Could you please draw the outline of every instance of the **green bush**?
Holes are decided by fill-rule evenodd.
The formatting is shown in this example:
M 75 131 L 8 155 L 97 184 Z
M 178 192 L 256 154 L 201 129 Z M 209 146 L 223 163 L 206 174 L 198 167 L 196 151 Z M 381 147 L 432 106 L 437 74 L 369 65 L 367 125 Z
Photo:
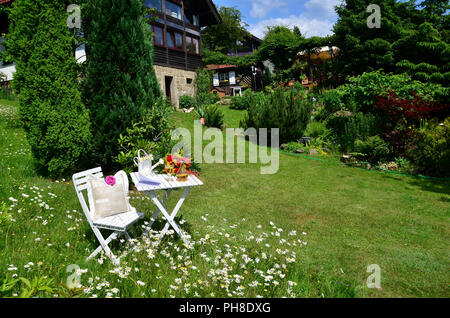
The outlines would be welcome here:
M 244 110 L 248 109 L 248 99 L 243 96 L 233 96 L 231 100 L 230 108 L 236 110 Z
M 404 74 L 396 75 L 386 74 L 379 72 L 373 72 L 369 73 L 364 73 L 359 76 L 351 78 L 349 84 L 344 85 L 344 102 L 350 102 L 353 106 L 352 111 L 359 111 L 366 113 L 374 112 L 375 96 L 384 95 L 391 91 L 395 93 L 398 97 L 408 99 L 412 98 L 411 91 L 416 92 L 419 96 L 426 97 L 432 100 L 441 99 L 450 97 L 450 88 L 445 88 L 438 84 L 424 83 L 413 80 L 408 76 Z
M 421 96 L 425 96 L 432 100 L 448 100 L 450 97 L 450 88 L 445 88 L 438 84 L 424 83 L 412 80 L 408 75 L 396 75 L 386 74 L 379 72 L 372 72 L 370 73 L 364 73 L 359 76 L 350 78 L 348 83 L 335 89 L 324 92 L 320 98 L 320 100 L 329 114 L 334 113 L 339 110 L 347 110 L 354 112 L 372 113 L 376 114 L 376 109 L 374 105 L 376 101 L 376 96 L 385 95 L 388 91 L 392 91 L 401 98 L 412 98 L 411 91 L 415 92 Z
M 119 155 L 115 158 L 115 162 L 119 165 L 121 169 L 129 173 L 136 170 L 132 159 L 137 156 L 139 149 L 144 149 L 148 154 L 153 154 L 155 162 L 166 155 L 165 154 L 170 153 L 174 143 L 171 139 L 172 128 L 169 122 L 169 114 L 172 110 L 170 103 L 160 97 L 152 107 L 145 110 L 143 116 L 143 120 L 133 123 L 131 127 L 127 128 L 125 135 L 121 134 L 118 140 Z
M 364 155 L 364 159 L 369 162 L 376 164 L 379 162 L 385 162 L 389 157 L 391 152 L 389 146 L 380 136 L 376 135 L 377 136 L 372 136 L 367 138 L 363 140 L 356 140 L 354 147 L 355 152 L 359 153 Z
M 319 137 L 327 138 L 328 137 L 330 133 L 328 129 L 327 128 L 325 123 L 316 121 L 313 121 L 308 124 L 304 133 L 305 136 L 314 138 Z
M 354 144 L 357 139 L 363 140 L 368 137 L 373 136 L 379 133 L 379 121 L 376 116 L 359 112 L 348 117 L 342 116 L 331 116 L 327 121 L 327 127 L 331 129 L 332 139 L 336 141 L 340 146 L 341 151 L 347 152 L 354 150 Z
M 319 101 L 324 105 L 324 109 L 328 115 L 332 114 L 339 110 L 344 109 L 345 109 L 345 105 L 343 99 L 344 94 L 345 96 L 345 91 L 340 88 L 336 88 L 338 89 L 334 89 L 326 91 L 319 97 Z
M 419 170 L 427 174 L 438 176 L 450 176 L 450 117 L 447 117 L 443 123 L 439 123 L 437 120 L 433 120 L 424 125 L 419 131 L 415 139 L 415 146 L 410 150 L 409 155 L 410 159 L 418 166 Z
M 281 88 L 277 88 L 271 96 L 262 98 L 258 94 L 250 95 L 250 105 L 246 115 L 241 123 L 241 127 L 245 129 L 252 127 L 257 129 L 262 128 L 279 128 L 280 142 L 283 143 L 299 139 L 302 135 L 307 125 L 311 118 L 312 108 L 312 104 L 308 102 L 306 98 L 302 98 L 295 93 L 293 89 L 286 91 Z
M 245 91 L 244 92 L 242 96 L 234 96 L 231 101 L 230 107 L 231 109 L 240 110 L 248 110 L 250 106 L 250 104 L 256 101 L 261 100 L 266 98 L 266 95 L 262 92 L 253 92 L 253 91 L 249 89 Z
M 89 114 L 81 98 L 78 80 L 78 66 L 74 56 L 73 46 L 75 42 L 74 36 L 67 27 L 66 21 L 67 17 L 66 8 L 63 2 L 56 0 L 49 0 L 45 2 L 28 0 L 17 0 L 11 8 L 10 15 L 10 30 L 7 41 L 8 53 L 16 63 L 16 71 L 13 83 L 14 91 L 19 94 L 19 110 L 38 172 L 55 178 L 67 176 L 88 164 L 95 164 L 87 160 L 90 154 L 91 136 Z
M 181 95 L 179 99 L 179 104 L 180 108 L 186 109 L 190 108 L 195 107 L 195 99 L 192 97 L 188 95 Z
M 284 150 L 288 152 L 294 153 L 298 150 L 296 149 L 302 149 L 306 152 L 308 151 L 307 147 L 305 147 L 303 143 L 295 142 L 289 142 Z
M 210 105 L 206 107 L 205 114 L 205 122 L 208 127 L 211 127 L 222 128 L 224 121 L 224 114 L 222 110 L 219 106 L 215 105 Z

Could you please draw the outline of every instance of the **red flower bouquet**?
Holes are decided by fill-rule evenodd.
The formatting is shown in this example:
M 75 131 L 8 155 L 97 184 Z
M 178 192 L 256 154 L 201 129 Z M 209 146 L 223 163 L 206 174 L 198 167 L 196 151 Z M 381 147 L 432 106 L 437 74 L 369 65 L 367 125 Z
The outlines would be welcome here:
M 180 155 L 168 155 L 165 160 L 166 166 L 164 172 L 170 175 L 177 177 L 177 181 L 187 181 L 189 174 L 195 174 L 190 170 L 191 166 L 191 159 L 187 157 L 184 157 Z

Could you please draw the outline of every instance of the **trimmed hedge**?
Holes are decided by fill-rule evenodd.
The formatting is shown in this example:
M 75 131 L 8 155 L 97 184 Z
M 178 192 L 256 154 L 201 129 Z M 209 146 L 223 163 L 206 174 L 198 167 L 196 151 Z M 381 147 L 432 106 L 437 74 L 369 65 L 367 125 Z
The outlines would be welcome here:
M 75 59 L 73 49 L 75 38 L 70 32 L 66 24 L 67 17 L 65 3 L 58 0 L 37 1 L 33 0 L 16 0 L 13 5 L 10 12 L 10 29 L 7 42 L 8 53 L 16 63 L 16 71 L 13 85 L 15 92 L 19 93 L 20 113 L 38 172 L 55 178 L 67 176 L 81 168 L 90 153 L 91 137 L 89 115 L 81 99 L 78 81 L 78 66 Z

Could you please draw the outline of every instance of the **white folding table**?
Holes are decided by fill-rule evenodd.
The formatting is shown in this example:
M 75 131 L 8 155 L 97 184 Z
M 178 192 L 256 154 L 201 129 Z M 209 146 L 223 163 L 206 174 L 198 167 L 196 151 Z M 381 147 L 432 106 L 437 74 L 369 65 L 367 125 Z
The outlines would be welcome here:
M 202 186 L 203 182 L 197 177 L 193 175 L 189 175 L 187 181 L 182 182 L 173 180 L 168 181 L 168 176 L 164 174 L 153 174 L 150 178 L 161 182 L 158 186 L 139 183 L 139 174 L 135 172 L 130 174 L 133 182 L 139 192 L 142 192 L 149 195 L 157 208 L 150 221 L 149 226 L 150 229 L 160 212 L 163 214 L 167 221 L 167 222 L 160 234 L 159 241 L 165 235 L 170 226 L 174 229 L 177 234 L 183 237 L 180 227 L 174 220 L 192 187 Z M 164 204 L 174 189 L 181 189 L 181 187 L 185 189 L 182 195 L 171 214 L 167 210 Z M 160 190 L 166 191 L 162 201 L 157 197 L 156 192 Z

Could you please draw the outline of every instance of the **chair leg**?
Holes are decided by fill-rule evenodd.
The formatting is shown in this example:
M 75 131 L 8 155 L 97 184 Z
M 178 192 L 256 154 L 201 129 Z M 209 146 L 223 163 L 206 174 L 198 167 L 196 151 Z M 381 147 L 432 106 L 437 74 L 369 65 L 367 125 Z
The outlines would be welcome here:
M 102 235 L 99 229 L 94 227 L 92 229 L 100 244 L 100 246 L 86 259 L 88 260 L 92 259 L 94 257 L 102 250 L 104 250 L 106 254 L 114 264 L 117 263 L 117 259 L 113 253 L 112 252 L 108 245 L 111 241 L 117 239 L 120 233 L 118 232 L 114 232 L 105 240 Z

